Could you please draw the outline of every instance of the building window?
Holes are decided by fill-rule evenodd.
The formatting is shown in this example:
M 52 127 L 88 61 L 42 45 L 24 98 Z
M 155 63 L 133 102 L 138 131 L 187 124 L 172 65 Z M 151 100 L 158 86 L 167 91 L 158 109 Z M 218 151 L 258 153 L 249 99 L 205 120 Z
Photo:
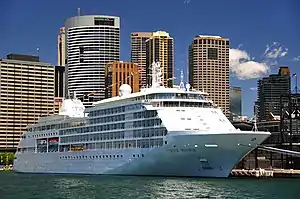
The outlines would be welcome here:
M 112 18 L 95 18 L 94 24 L 97 25 L 114 26 L 114 19 Z
M 216 48 L 208 48 L 208 59 L 213 60 L 218 60 L 218 49 Z

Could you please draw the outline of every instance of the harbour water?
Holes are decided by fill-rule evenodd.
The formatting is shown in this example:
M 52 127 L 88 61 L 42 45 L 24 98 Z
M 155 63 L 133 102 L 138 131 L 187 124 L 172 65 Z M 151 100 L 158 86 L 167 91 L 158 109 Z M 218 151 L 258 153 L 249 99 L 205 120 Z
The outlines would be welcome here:
M 0 198 L 3 199 L 96 199 L 130 199 L 170 199 L 178 198 L 182 199 L 189 198 L 235 198 L 248 199 L 252 198 L 275 199 L 283 199 L 298 198 L 299 194 L 298 190 L 300 183 L 300 178 L 289 178 L 249 179 L 239 179 L 235 178 L 221 179 L 191 178 L 155 177 L 108 176 L 90 175 L 64 175 L 24 174 L 9 172 L 0 172 Z

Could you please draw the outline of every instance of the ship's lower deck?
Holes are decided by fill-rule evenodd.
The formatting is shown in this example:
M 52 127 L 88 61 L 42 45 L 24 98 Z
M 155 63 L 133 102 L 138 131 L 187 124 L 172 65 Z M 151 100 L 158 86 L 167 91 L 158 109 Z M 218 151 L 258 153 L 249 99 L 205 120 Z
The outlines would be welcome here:
M 135 148 L 102 150 L 98 150 L 71 152 L 37 153 L 17 153 L 14 165 L 14 169 L 19 172 L 50 173 L 66 173 L 89 174 L 105 174 L 128 175 L 149 175 L 172 176 L 207 177 L 227 177 L 232 169 L 239 161 L 244 156 L 252 150 L 269 136 L 269 133 L 263 132 L 251 132 L 215 133 L 205 134 L 193 133 L 188 135 L 184 132 L 169 132 L 166 138 L 166 142 L 162 147 L 156 148 Z

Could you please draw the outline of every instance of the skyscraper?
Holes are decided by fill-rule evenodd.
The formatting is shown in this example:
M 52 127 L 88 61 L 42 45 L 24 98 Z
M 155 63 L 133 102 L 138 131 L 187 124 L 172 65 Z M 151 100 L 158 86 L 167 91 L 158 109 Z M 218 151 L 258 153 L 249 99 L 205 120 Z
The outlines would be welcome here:
M 105 67 L 108 62 L 119 61 L 120 57 L 120 17 L 96 15 L 98 16 L 89 16 L 76 16 L 68 19 L 65 24 L 66 34 L 66 51 L 67 57 L 66 80 L 67 95 L 68 94 L 72 96 L 75 90 L 78 97 L 92 92 L 96 92 L 93 99 L 97 101 L 105 98 Z M 85 104 L 87 107 L 93 103 L 91 102 Z
M 161 66 L 162 77 L 162 81 L 165 87 L 173 87 L 174 81 L 173 76 L 174 78 L 174 41 L 172 37 L 170 37 L 169 33 L 168 33 L 164 31 L 158 31 L 153 33 L 151 37 L 146 41 L 146 72 L 147 84 L 151 86 L 152 77 L 151 79 L 152 70 L 151 66 L 153 62 L 155 62 L 159 61 Z
M 290 82 L 290 71 L 288 67 L 280 67 L 278 74 L 272 74 L 259 80 L 258 79 L 257 88 L 257 101 L 255 104 L 258 110 L 257 111 L 257 117 L 258 121 L 266 121 L 270 120 L 270 116 L 271 112 L 274 116 L 280 116 L 280 98 L 283 94 L 283 96 L 287 96 L 290 92 L 291 87 Z M 287 103 L 288 102 L 287 98 L 283 98 L 283 103 Z
M 137 63 L 140 71 L 140 87 L 146 87 L 146 45 L 146 41 L 152 36 L 152 32 L 134 32 L 132 33 L 131 34 L 131 62 Z
M 55 114 L 58 114 L 64 98 L 65 94 L 65 66 L 56 66 L 54 67 L 55 69 L 54 86 L 55 90 L 54 94 L 54 98 Z
M 66 57 L 65 44 L 66 46 L 65 35 L 65 29 L 63 26 L 61 29 L 60 27 L 60 31 L 58 37 L 57 50 L 58 48 L 58 66 L 65 66 Z
M 189 47 L 189 82 L 194 89 L 204 91 L 210 94 L 209 95 L 208 98 L 214 101 L 219 107 L 223 109 L 224 113 L 229 117 L 229 39 L 218 36 L 209 36 L 199 35 L 194 38 L 192 43 Z
M 233 120 L 238 117 L 241 116 L 242 116 L 242 92 L 241 87 L 232 87 L 234 86 L 230 87 L 230 93 L 229 91 L 230 101 L 230 119 Z
M 39 57 L 26 55 L 14 54 L 9 54 L 6 59 L 0 59 L 0 100 L 1 104 L 0 109 L 0 149 L 3 148 L 9 149 L 16 148 L 20 139 L 20 135 L 25 132 L 27 126 L 36 123 L 39 117 L 54 114 L 54 67 L 50 64 L 39 61 Z
M 105 76 L 106 76 L 106 98 L 114 97 L 115 96 L 119 96 L 119 89 L 122 84 L 127 84 L 131 86 L 132 90 L 132 92 L 138 92 L 140 91 L 139 80 L 140 75 L 138 69 L 138 65 L 137 63 L 129 62 L 124 62 L 121 61 L 117 62 L 111 62 L 107 64 Z

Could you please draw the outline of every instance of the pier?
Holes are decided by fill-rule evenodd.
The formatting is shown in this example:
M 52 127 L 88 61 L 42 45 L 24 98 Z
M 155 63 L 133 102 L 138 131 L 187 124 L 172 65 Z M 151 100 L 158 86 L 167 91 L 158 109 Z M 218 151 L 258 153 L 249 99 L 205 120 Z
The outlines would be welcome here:
M 233 169 L 230 174 L 230 177 L 236 177 L 255 178 L 268 178 L 273 177 L 277 178 L 282 177 L 300 177 L 300 170 L 296 170 L 280 169 L 274 169 L 270 170 L 264 169 L 254 169 L 250 170 L 240 169 Z

